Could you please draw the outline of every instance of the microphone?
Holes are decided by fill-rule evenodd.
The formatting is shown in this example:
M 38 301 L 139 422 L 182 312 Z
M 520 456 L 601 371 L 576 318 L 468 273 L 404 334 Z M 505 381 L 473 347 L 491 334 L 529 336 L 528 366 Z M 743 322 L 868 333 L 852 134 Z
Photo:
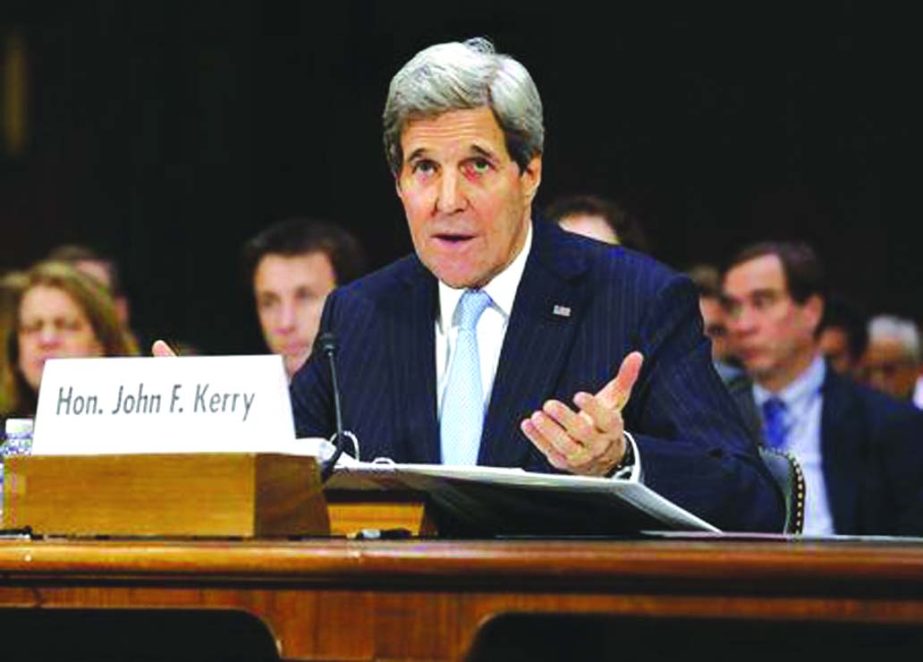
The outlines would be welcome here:
M 315 341 L 314 350 L 322 353 L 328 358 L 331 376 L 336 426 L 335 444 L 335 452 L 322 468 L 321 473 L 321 482 L 325 483 L 331 476 L 339 459 L 345 449 L 344 434 L 340 398 L 335 362 L 335 355 L 337 348 L 336 336 L 331 332 L 324 332 L 319 335 Z

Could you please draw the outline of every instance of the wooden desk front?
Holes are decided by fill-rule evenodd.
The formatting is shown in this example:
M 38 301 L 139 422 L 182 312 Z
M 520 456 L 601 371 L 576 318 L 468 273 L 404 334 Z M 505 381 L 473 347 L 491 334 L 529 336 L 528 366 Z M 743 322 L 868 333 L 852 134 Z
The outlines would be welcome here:
M 778 621 L 814 621 L 923 626 L 923 546 L 888 543 L 854 543 L 671 541 L 292 541 L 28 541 L 0 540 L 0 607 L 133 609 L 138 608 L 227 609 L 244 611 L 264 621 L 277 641 L 283 657 L 293 659 L 457 659 L 465 655 L 479 626 L 499 614 L 554 613 L 598 614 L 655 619 L 679 618 Z

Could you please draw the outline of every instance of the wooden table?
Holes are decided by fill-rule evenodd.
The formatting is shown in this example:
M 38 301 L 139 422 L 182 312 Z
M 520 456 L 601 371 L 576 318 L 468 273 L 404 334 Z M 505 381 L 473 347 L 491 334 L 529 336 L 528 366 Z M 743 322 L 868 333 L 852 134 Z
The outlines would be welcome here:
M 135 609 L 139 608 L 228 609 L 250 613 L 267 625 L 283 657 L 291 659 L 459 659 L 466 654 L 479 627 L 500 614 L 594 614 L 643 622 L 772 623 L 801 622 L 902 627 L 912 632 L 923 629 L 923 546 L 901 543 L 674 540 L 618 541 L 353 541 L 340 539 L 299 541 L 158 541 L 0 540 L 0 606 L 39 609 L 80 608 Z

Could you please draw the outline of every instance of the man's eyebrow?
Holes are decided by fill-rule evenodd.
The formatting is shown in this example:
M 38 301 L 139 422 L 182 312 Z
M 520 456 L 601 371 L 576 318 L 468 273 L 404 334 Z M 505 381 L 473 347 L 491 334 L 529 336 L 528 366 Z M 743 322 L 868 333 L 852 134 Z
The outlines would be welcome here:
M 784 293 L 779 290 L 772 288 L 760 288 L 743 293 L 739 295 L 735 295 L 725 292 L 722 293 L 719 298 L 724 305 L 739 303 L 746 300 L 761 297 L 769 297 L 780 296 Z
M 490 150 L 479 146 L 480 145 L 471 145 L 471 151 L 479 155 L 492 160 L 496 158 L 496 154 Z
M 425 156 L 427 151 L 425 147 L 421 147 L 416 149 L 412 152 L 406 157 L 406 161 L 412 161 Z

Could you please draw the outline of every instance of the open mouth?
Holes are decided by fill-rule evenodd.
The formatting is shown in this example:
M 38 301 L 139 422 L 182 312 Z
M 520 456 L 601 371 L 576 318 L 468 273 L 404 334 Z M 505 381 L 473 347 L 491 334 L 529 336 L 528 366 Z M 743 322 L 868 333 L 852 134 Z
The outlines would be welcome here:
M 462 244 L 474 238 L 473 235 L 457 233 L 441 233 L 434 235 L 438 241 L 455 245 Z

